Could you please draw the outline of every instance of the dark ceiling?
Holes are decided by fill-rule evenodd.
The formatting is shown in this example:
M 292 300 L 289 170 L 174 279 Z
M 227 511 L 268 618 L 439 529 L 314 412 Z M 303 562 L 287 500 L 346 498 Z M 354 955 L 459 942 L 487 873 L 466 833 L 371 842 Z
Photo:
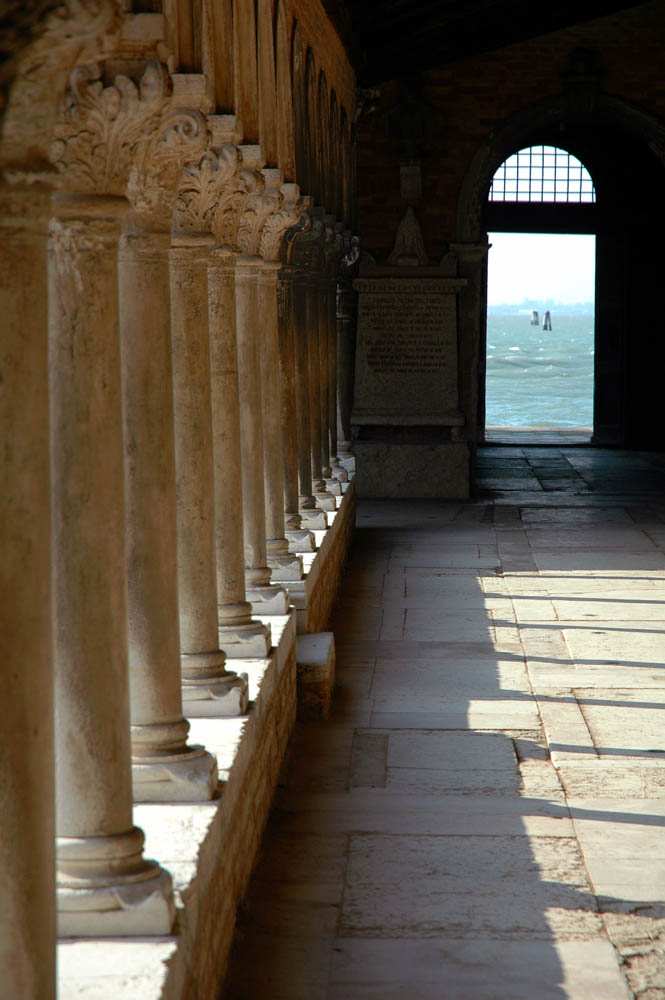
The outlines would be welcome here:
M 487 51 L 642 4 L 628 0 L 487 0 L 321 0 L 346 46 L 357 73 L 359 85 L 366 87 Z

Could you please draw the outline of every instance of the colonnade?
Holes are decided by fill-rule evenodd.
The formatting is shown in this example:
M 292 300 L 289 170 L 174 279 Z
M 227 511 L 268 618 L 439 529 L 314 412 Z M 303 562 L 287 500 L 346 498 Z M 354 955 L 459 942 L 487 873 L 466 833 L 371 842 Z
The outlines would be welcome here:
M 169 934 L 175 913 L 170 875 L 143 853 L 143 833 L 133 823 L 132 802 L 206 801 L 217 788 L 216 758 L 188 740 L 189 717 L 243 715 L 248 705 L 247 676 L 233 669 L 238 660 L 267 656 L 272 644 L 267 616 L 288 613 L 291 592 L 303 592 L 303 553 L 315 551 L 313 529 L 325 529 L 348 474 L 337 458 L 337 280 L 352 239 L 344 220 L 304 195 L 255 141 L 244 142 L 239 116 L 208 112 L 181 97 L 188 75 L 173 76 L 160 60 L 147 60 L 139 73 L 114 75 L 90 62 L 74 67 L 53 131 L 48 168 L 11 169 L 7 153 L 0 189 L 0 310 L 3 325 L 0 430 L 2 437 L 2 613 L 8 725 L 1 776 L 0 860 L 9 886 L 0 923 L 0 968 L 17 996 L 52 996 L 54 933 L 93 936 Z

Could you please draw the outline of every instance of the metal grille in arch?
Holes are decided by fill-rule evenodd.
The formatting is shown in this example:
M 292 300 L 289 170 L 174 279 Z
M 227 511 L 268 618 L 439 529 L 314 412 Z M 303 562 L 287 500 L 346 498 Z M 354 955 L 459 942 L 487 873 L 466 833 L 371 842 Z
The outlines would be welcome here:
M 488 196 L 490 201 L 507 202 L 549 202 L 594 203 L 596 199 L 593 181 L 588 171 L 578 159 L 565 150 L 551 146 L 533 146 L 521 150 L 507 158 L 494 174 Z

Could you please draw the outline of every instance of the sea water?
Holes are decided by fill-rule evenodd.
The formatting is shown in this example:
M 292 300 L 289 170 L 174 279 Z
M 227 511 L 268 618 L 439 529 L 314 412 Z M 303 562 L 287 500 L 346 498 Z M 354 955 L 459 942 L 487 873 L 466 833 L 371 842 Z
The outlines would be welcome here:
M 552 331 L 546 331 L 540 326 L 531 326 L 531 313 L 511 314 L 488 313 L 487 334 L 486 425 L 509 427 L 591 427 L 593 422 L 593 366 L 594 360 L 593 315 L 557 315 L 556 308 L 551 308 Z

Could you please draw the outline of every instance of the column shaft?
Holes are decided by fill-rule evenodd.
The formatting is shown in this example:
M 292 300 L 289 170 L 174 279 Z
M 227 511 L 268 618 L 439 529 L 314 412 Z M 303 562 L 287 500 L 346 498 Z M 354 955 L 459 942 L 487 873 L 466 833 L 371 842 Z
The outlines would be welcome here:
M 308 295 L 305 274 L 298 271 L 294 276 L 293 291 L 295 330 L 295 380 L 297 456 L 299 491 L 299 508 L 303 527 L 310 529 L 326 528 L 328 524 L 325 512 L 317 508 L 313 494 L 311 452 L 310 392 L 309 369 L 308 314 L 307 303 Z
M 348 474 L 339 461 L 338 454 L 337 403 L 338 371 L 337 342 L 337 315 L 336 300 L 337 282 L 336 278 L 331 278 L 328 284 L 328 368 L 329 386 L 328 399 L 329 415 L 328 420 L 330 439 L 330 461 L 333 477 L 340 482 L 347 482 Z
M 245 565 L 243 535 L 243 504 L 241 487 L 241 454 L 237 350 L 235 314 L 235 257 L 229 252 L 219 248 L 210 252 L 208 278 L 215 501 L 215 519 L 219 629 L 219 644 L 228 657 L 266 657 L 271 646 L 271 627 L 251 618 L 251 606 L 245 598 Z
M 312 275 L 307 283 L 306 299 L 307 303 L 307 335 L 309 347 L 309 386 L 310 408 L 310 433 L 312 488 L 316 504 L 320 509 L 334 511 L 336 507 L 334 497 L 328 493 L 323 476 L 323 465 L 321 460 L 322 448 L 322 407 L 321 400 L 322 390 L 320 340 L 321 340 L 318 278 Z
M 187 745 L 189 726 L 182 713 L 178 608 L 175 473 L 168 253 L 170 234 L 127 234 L 121 241 L 119 257 L 119 314 L 122 364 L 125 443 L 126 532 L 128 572 L 128 625 L 131 728 L 134 798 L 146 801 L 191 800 L 211 798 L 217 785 L 216 759 L 201 747 Z
M 0 439 L 4 442 L 0 469 L 0 533 L 3 559 L 0 563 L 0 630 L 2 634 L 3 722 L 0 734 L 0 867 L 0 981 L 4 995 L 28 1000 L 55 999 L 55 914 L 53 692 L 49 472 L 46 226 L 51 199 L 37 188 L 24 191 L 0 188 L 0 313 L 3 322 L 0 355 L 3 384 L 0 394 Z
M 278 285 L 278 334 L 282 443 L 285 520 L 285 533 L 291 552 L 315 551 L 314 535 L 304 528 L 298 502 L 298 460 L 295 349 L 295 325 L 293 272 L 290 267 L 287 274 L 283 267 Z
M 56 733 L 58 920 L 60 933 L 74 936 L 169 933 L 174 915 L 170 876 L 142 855 L 143 833 L 132 825 L 132 811 L 126 615 L 123 456 L 118 309 L 117 251 L 120 219 L 126 209 L 124 199 L 99 198 L 57 199 L 57 215 L 51 224 L 49 263 L 49 345 L 55 604 Z
M 207 270 L 209 237 L 183 236 L 174 237 L 174 247 L 170 252 L 171 305 L 174 387 L 180 634 L 184 709 L 189 716 L 242 714 L 247 708 L 247 680 L 225 670 L 225 653 L 219 648 L 213 452 Z
M 298 556 L 290 554 L 285 532 L 284 500 L 283 452 L 280 387 L 279 342 L 277 300 L 277 282 L 280 265 L 276 263 L 265 263 L 260 271 L 258 291 L 258 306 L 262 324 L 262 339 L 260 355 L 260 367 L 262 394 L 264 473 L 264 491 L 266 515 L 267 557 L 274 581 L 300 581 L 303 576 L 302 560 Z
M 260 358 L 258 316 L 257 306 L 260 258 L 241 254 L 236 260 L 236 318 L 239 374 L 240 417 L 242 455 L 242 485 L 247 596 L 256 614 L 285 614 L 288 609 L 288 592 L 271 583 L 271 571 L 267 563 L 265 496 L 263 482 L 264 470 L 262 403 Z

